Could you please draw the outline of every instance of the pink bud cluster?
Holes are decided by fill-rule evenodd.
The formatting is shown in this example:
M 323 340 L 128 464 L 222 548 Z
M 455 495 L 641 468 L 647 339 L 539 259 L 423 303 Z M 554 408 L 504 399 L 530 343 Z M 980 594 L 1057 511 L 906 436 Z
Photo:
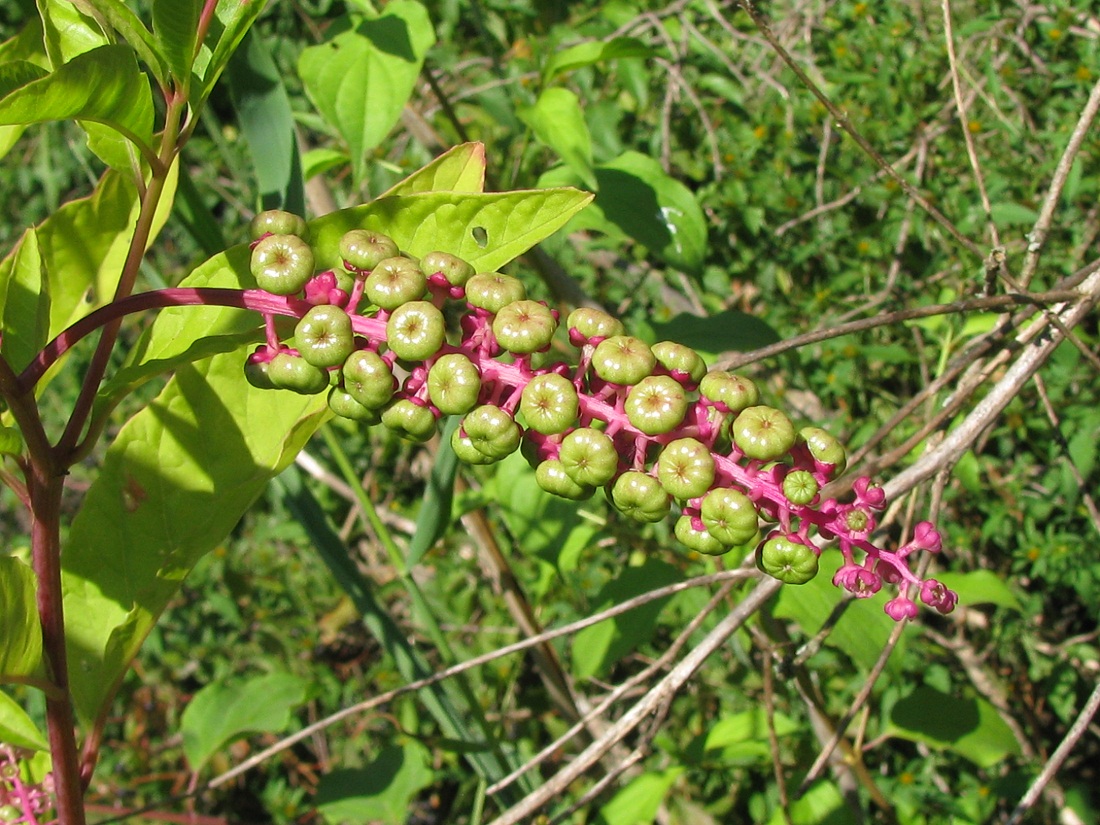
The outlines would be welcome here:
M 57 821 L 52 815 L 53 809 L 51 776 L 47 776 L 43 782 L 38 784 L 31 783 L 25 780 L 21 766 L 21 759 L 27 755 L 8 745 L 0 745 L 0 825 L 51 825 Z

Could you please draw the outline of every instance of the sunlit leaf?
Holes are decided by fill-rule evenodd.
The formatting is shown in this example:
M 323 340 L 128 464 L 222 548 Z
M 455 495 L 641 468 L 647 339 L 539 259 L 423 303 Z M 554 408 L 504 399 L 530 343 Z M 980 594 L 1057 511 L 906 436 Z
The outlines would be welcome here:
M 684 773 L 685 768 L 677 766 L 658 772 L 645 773 L 633 779 L 619 790 L 607 803 L 600 808 L 598 818 L 594 821 L 600 825 L 635 825 L 657 821 L 657 813 L 676 780 Z
M 43 260 L 36 231 L 32 228 L 26 232 L 16 251 L 7 277 L 0 281 L 0 304 L 3 320 L 3 337 L 0 341 L 0 349 L 5 359 L 17 371 L 21 371 L 48 340 L 49 333 L 50 303 L 48 270 Z
M 1007 724 L 1002 720 L 993 706 L 983 699 L 949 695 L 929 687 L 919 687 L 895 704 L 891 710 L 887 733 L 938 748 L 953 750 L 981 767 L 991 767 L 1003 761 L 1006 757 L 1019 755 L 1020 747 Z
M 36 601 L 37 586 L 34 571 L 26 564 L 13 556 L 0 556 L 0 627 L 3 633 L 3 642 L 0 646 L 0 683 L 16 680 L 21 681 L 38 674 L 42 660 L 42 633 Z M 2 729 L 4 717 L 0 706 L 0 729 Z
M 0 742 L 6 743 L 18 748 L 42 751 L 48 750 L 48 743 L 45 736 L 21 707 L 6 693 L 0 690 Z
M 480 193 L 484 191 L 486 161 L 484 144 L 476 141 L 455 146 L 419 170 L 410 175 L 387 191 L 383 196 L 409 195 L 434 192 Z
M 378 756 L 362 768 L 335 770 L 322 778 L 314 803 L 325 820 L 330 823 L 358 822 L 385 823 L 389 825 L 402 825 L 408 821 L 411 802 L 419 791 L 432 783 L 434 779 L 429 753 L 422 745 L 410 740 L 401 746 L 391 745 L 382 748 Z
M 572 91 L 558 87 L 553 87 L 544 91 L 533 105 L 517 109 L 517 115 L 532 131 L 537 139 L 557 153 L 567 165 L 571 167 L 590 189 L 595 189 L 597 185 L 593 169 L 593 153 L 591 136 L 578 98 Z
M 648 58 L 654 55 L 654 50 L 638 39 L 629 37 L 617 37 L 607 41 L 592 41 L 573 46 L 556 53 L 548 60 L 542 72 L 544 83 L 566 72 L 603 62 L 621 58 Z
M 192 63 L 194 58 L 200 13 L 204 4 L 203 0 L 154 0 L 152 11 L 153 32 L 159 47 L 159 52 L 164 58 L 174 78 L 178 89 L 186 91 L 190 84 Z

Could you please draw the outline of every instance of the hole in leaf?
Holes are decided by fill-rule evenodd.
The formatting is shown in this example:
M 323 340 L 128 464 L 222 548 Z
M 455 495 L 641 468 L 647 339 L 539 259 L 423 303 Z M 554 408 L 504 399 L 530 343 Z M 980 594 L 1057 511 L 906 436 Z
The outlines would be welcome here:
M 488 243 L 488 234 L 486 228 L 479 226 L 472 227 L 471 233 L 474 240 L 480 248 L 484 249 Z

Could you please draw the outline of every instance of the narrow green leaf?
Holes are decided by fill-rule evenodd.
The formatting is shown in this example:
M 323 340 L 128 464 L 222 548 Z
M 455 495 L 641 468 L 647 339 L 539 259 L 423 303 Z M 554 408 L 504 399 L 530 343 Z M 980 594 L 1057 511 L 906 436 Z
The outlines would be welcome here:
M 44 752 L 49 750 L 49 746 L 45 736 L 16 701 L 5 692 L 0 691 L 0 741 L 15 747 Z
M 991 216 L 995 223 L 1002 225 L 1033 225 L 1038 218 L 1038 211 L 1015 202 L 999 202 L 991 205 Z
M 410 741 L 401 746 L 388 745 L 367 765 L 361 768 L 337 770 L 323 776 L 313 803 L 326 821 L 338 825 L 345 822 L 380 823 L 387 825 L 403 825 L 408 819 L 412 801 L 419 791 L 433 783 L 435 777 L 431 768 L 431 754 L 421 745 L 414 741 Z
M 198 26 L 203 0 L 154 0 L 152 11 L 153 32 L 159 49 L 175 81 L 177 88 L 186 92 L 190 85 L 198 31 Z
M 432 192 L 478 193 L 484 192 L 486 161 L 484 143 L 470 142 L 453 147 L 443 154 L 387 191 L 383 196 L 411 195 Z
M 532 131 L 537 139 L 558 154 L 566 164 L 571 167 L 590 189 L 598 188 L 593 168 L 593 156 L 592 141 L 580 102 L 574 93 L 564 88 L 553 87 L 544 91 L 533 105 L 517 109 L 517 115 Z
M 748 351 L 780 341 L 780 336 L 768 323 L 754 316 L 735 310 L 726 310 L 707 317 L 684 314 L 679 314 L 666 323 L 652 321 L 651 325 L 659 339 L 674 341 L 696 349 L 705 359 L 711 360 L 720 353 L 731 351 Z
M 39 674 L 42 661 L 42 633 L 38 614 L 36 598 L 37 587 L 34 571 L 26 564 L 13 556 L 0 556 L 0 626 L 3 630 L 3 643 L 0 647 L 0 682 L 23 681 Z M 4 723 L 3 709 L 0 705 L 0 730 Z M 1 735 L 0 741 L 5 741 Z
M 707 231 L 704 214 L 693 194 L 683 184 L 667 175 L 656 160 L 636 152 L 628 151 L 611 162 L 597 167 L 595 172 L 599 191 L 595 204 L 605 217 L 632 238 L 652 251 L 670 265 L 693 274 L 698 274 L 706 251 Z
M 416 565 L 443 534 L 452 521 L 452 505 L 458 460 L 451 444 L 451 437 L 461 423 L 459 416 L 452 416 L 443 428 L 440 443 L 431 474 L 428 479 L 420 509 L 417 516 L 416 527 L 406 555 L 406 563 L 408 570 Z
M 309 681 L 295 674 L 276 672 L 252 678 L 242 683 L 217 682 L 205 686 L 195 694 L 181 716 L 180 723 L 184 753 L 193 772 L 198 772 L 209 759 L 232 742 L 251 733 L 283 733 L 293 721 L 292 711 L 307 700 Z
M 334 126 L 348 144 L 356 180 L 363 180 L 369 152 L 379 145 L 396 123 L 413 89 L 427 51 L 436 39 L 425 7 L 412 0 L 393 0 L 379 17 L 361 22 L 341 32 L 328 42 L 303 50 L 299 60 L 299 71 L 307 93 L 328 122 Z
M 566 72 L 605 61 L 622 58 L 649 58 L 655 55 L 654 50 L 638 39 L 627 37 L 618 37 L 606 42 L 591 41 L 568 48 L 554 54 L 547 62 L 542 72 L 544 84 Z
M 216 32 L 212 25 L 212 36 L 217 38 L 212 51 L 201 67 L 196 60 L 196 69 L 202 78 L 202 89 L 195 103 L 199 105 L 204 102 L 242 40 L 260 14 L 265 10 L 267 4 L 258 0 L 243 2 L 239 0 L 219 0 L 215 12 L 215 21 L 220 27 L 220 32 Z
M 990 703 L 980 698 L 964 698 L 943 693 L 930 687 L 919 687 L 892 707 L 886 733 L 934 747 L 952 750 L 983 768 L 991 767 L 1003 761 L 1006 757 L 1019 755 L 1020 748 L 1010 729 Z
M 243 137 L 248 145 L 259 185 L 263 209 L 280 208 L 298 214 L 305 214 L 305 204 L 303 178 L 290 100 L 270 51 L 261 38 L 247 35 L 229 63 L 228 79 Z
M 26 231 L 16 250 L 9 277 L 1 284 L 0 305 L 3 309 L 2 337 L 0 351 L 14 370 L 21 371 L 48 340 L 50 312 L 49 276 L 42 257 L 37 232 L 33 228 Z
M 0 124 L 25 124 L 76 118 L 98 122 L 114 128 L 136 144 L 148 148 L 152 139 L 153 109 L 150 87 L 145 77 L 138 69 L 133 52 L 128 46 L 110 45 L 97 48 L 76 57 L 46 76 L 27 82 L 12 90 L 5 89 L 6 78 L 0 74 Z
M 319 424 L 326 408 L 324 397 L 304 397 L 281 391 L 258 391 L 241 378 L 244 352 L 233 352 L 180 368 L 158 397 L 127 422 L 108 449 L 103 465 L 75 518 L 63 550 L 63 586 L 69 634 L 69 654 L 74 700 L 82 720 L 93 721 L 103 710 L 127 664 L 191 567 L 207 552 L 221 542 L 274 475 L 287 465 Z

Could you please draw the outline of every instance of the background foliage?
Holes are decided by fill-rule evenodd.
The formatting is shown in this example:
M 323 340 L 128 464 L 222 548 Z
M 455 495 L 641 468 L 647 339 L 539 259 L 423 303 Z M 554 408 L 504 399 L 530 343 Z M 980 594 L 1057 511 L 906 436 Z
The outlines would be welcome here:
M 371 15 L 367 2 L 279 1 L 263 14 L 211 95 L 181 162 L 175 204 L 142 272 L 146 287 L 176 284 L 206 259 L 245 238 L 247 221 L 260 206 L 304 207 L 311 216 L 371 200 L 452 145 L 483 142 L 490 190 L 574 185 L 596 193 L 595 204 L 514 266 L 538 298 L 605 305 L 645 338 L 684 340 L 717 364 L 748 360 L 736 354 L 865 316 L 981 294 L 984 262 L 952 238 L 861 152 L 736 5 L 709 0 L 671 4 L 393 0 Z M 114 707 L 92 796 L 97 805 L 194 809 L 230 822 L 472 822 L 514 802 L 622 712 L 630 692 L 527 778 L 486 800 L 486 787 L 564 732 L 574 717 L 635 677 L 643 686 L 670 665 L 664 654 L 690 623 L 688 647 L 736 604 L 738 590 L 693 587 L 552 643 L 333 724 L 189 803 L 170 802 L 304 724 L 436 670 L 671 583 L 738 564 L 683 553 L 664 524 L 640 531 L 595 499 L 579 506 L 543 495 L 519 457 L 486 471 L 455 471 L 446 449 L 409 446 L 383 431 L 331 422 L 190 578 L 148 640 Z M 796 801 L 797 786 L 868 678 L 893 629 L 878 599 L 844 607 L 828 566 L 812 585 L 784 588 L 615 759 L 635 758 L 621 779 L 589 800 L 577 782 L 549 813 L 574 822 L 1001 822 L 1055 748 L 1097 681 L 1100 587 L 1095 490 L 1100 427 L 1094 314 L 1076 330 L 1082 349 L 1066 343 L 942 482 L 908 501 L 903 522 L 937 508 L 946 533 L 943 579 L 962 593 L 958 612 L 909 625 L 840 746 L 843 756 Z M 992 226 L 1017 272 L 1057 161 L 1100 74 L 1100 24 L 1088 3 L 954 3 L 954 41 L 967 116 L 958 116 L 939 3 L 814 2 L 768 6 L 776 38 L 882 156 L 986 253 Z M 850 442 L 862 467 L 887 475 L 922 454 L 938 429 L 926 429 L 963 379 L 921 396 L 967 347 L 996 326 L 997 315 L 978 312 L 897 323 L 808 345 L 743 368 L 775 399 Z M 7 250 L 24 230 L 93 188 L 104 168 L 71 122 L 11 135 L 0 178 L 0 244 Z M 1049 289 L 1096 258 L 1099 132 L 1092 128 L 1072 166 L 1033 288 Z M 1096 737 L 1084 738 L 1028 821 L 1097 821 Z M 84 356 L 79 349 L 52 386 L 44 407 L 69 408 Z M 11 0 L 0 5 L 4 37 L 18 33 L 34 10 Z M 3 545 L 18 554 L 28 527 L 5 519 Z M 991 209 L 987 217 L 963 132 L 969 133 Z M 121 404 L 112 434 L 149 394 Z M 103 460 L 93 456 L 74 479 L 86 485 Z

